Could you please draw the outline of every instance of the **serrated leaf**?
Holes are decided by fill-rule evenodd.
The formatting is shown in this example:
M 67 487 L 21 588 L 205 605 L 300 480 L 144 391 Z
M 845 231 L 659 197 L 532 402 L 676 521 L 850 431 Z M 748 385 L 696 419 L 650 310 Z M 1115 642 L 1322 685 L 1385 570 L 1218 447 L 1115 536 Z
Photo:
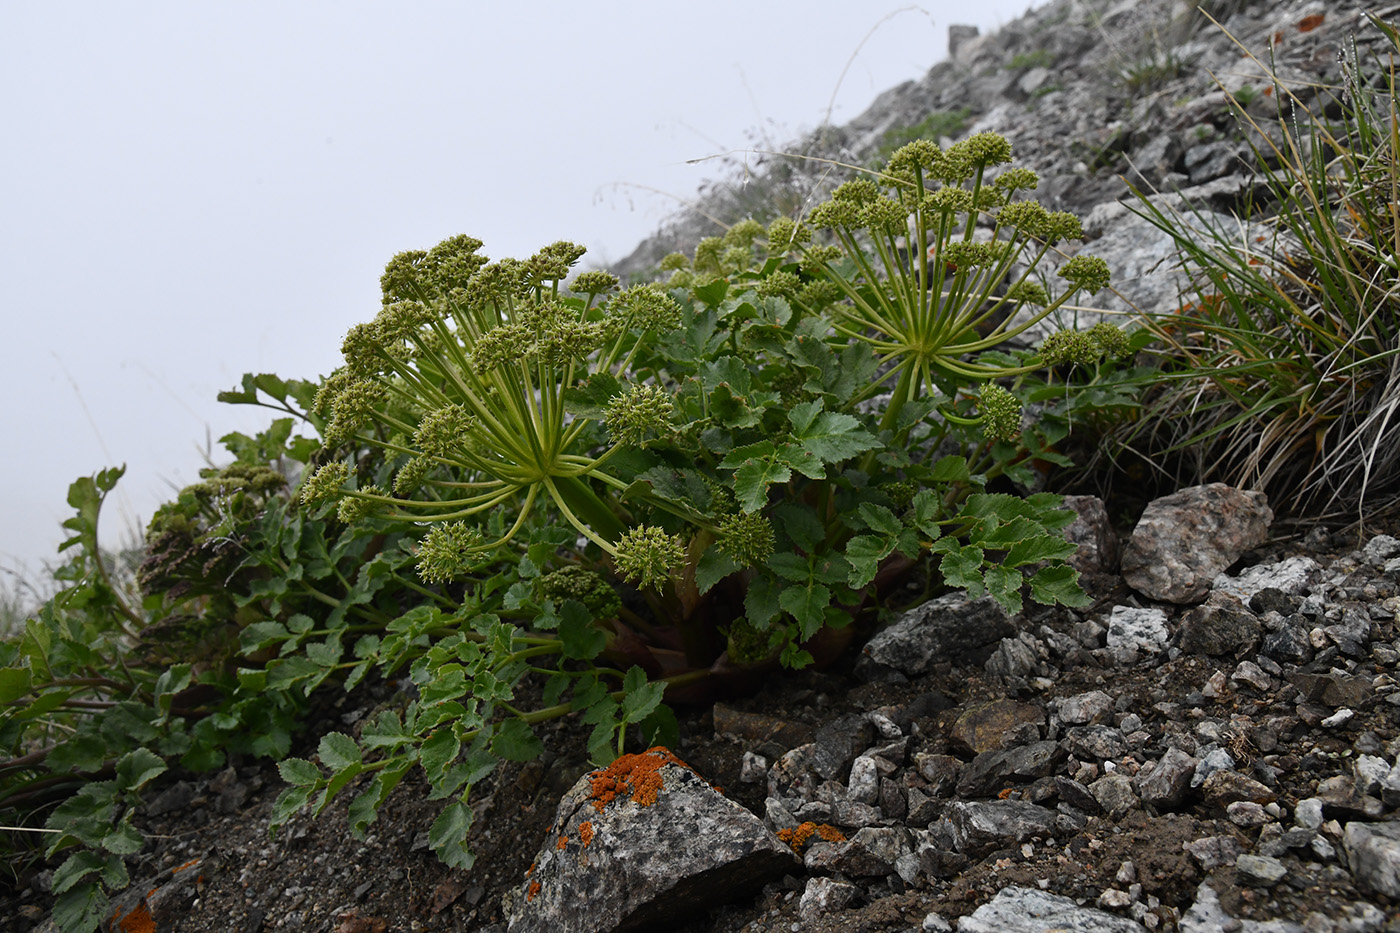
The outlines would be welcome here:
M 607 645 L 607 634 L 594 625 L 590 614 L 586 610 L 581 614 L 565 612 L 561 620 L 557 631 L 561 644 L 560 652 L 563 658 L 578 660 L 593 660 Z
M 306 786 L 295 786 L 284 789 L 279 795 L 274 803 L 269 819 L 270 827 L 276 827 L 282 825 L 305 806 L 309 801 L 313 788 Z
M 614 741 L 616 726 L 610 718 L 604 722 L 598 722 L 590 735 L 587 744 L 587 749 L 590 761 L 599 766 L 606 766 L 616 759 L 617 753 Z
M 322 773 L 318 766 L 308 760 L 300 758 L 288 758 L 278 762 L 277 766 L 281 777 L 290 784 L 297 786 L 313 786 L 322 779 Z
M 826 531 L 813 509 L 791 502 L 783 502 L 774 509 L 774 517 L 795 548 L 810 554 L 817 551 L 826 538 Z
M 705 594 L 719 581 L 740 569 L 739 565 L 727 554 L 718 547 L 710 547 L 705 550 L 696 566 L 695 573 L 695 583 L 699 593 Z
M 984 582 L 988 592 L 1008 613 L 1014 615 L 1022 611 L 1023 603 L 1020 591 L 1024 580 L 1020 571 L 1004 566 L 994 566 L 986 569 L 983 576 Z
M 852 537 L 846 544 L 846 557 L 850 567 L 847 580 L 848 585 L 854 589 L 862 589 L 872 582 L 878 571 L 879 562 L 892 552 L 896 543 L 893 539 L 883 539 L 870 535 L 860 535 Z
M 951 455 L 942 458 L 933 465 L 931 480 L 938 483 L 965 483 L 970 481 L 971 477 L 965 456 Z
M 819 631 L 824 621 L 826 608 L 831 604 L 831 594 L 829 588 L 822 584 L 814 583 L 807 586 L 796 586 L 783 589 L 779 599 L 780 605 L 797 620 L 801 633 L 801 640 L 809 639 Z
M 1048 560 L 1065 560 L 1076 552 L 1078 546 L 1065 540 L 1062 536 L 1045 534 L 1019 541 L 1010 548 L 1003 562 L 1005 566 L 1016 567 Z
M 628 689 L 621 704 L 622 719 L 626 723 L 639 722 L 651 714 L 661 702 L 665 687 L 664 682 L 652 682 Z M 641 670 L 634 666 L 633 670 Z
M 1030 591 L 1032 599 L 1038 603 L 1046 605 L 1057 603 L 1070 607 L 1081 607 L 1090 605 L 1092 601 L 1078 584 L 1079 572 L 1068 565 L 1061 564 L 1043 568 L 1030 578 Z
M 491 743 L 491 750 L 499 757 L 506 760 L 522 762 L 536 759 L 543 751 L 543 744 L 526 723 L 520 719 L 512 718 L 504 721 L 498 726 Z
M 713 306 L 720 304 L 728 293 L 729 283 L 726 279 L 716 279 L 706 284 L 694 288 L 694 296 L 706 305 Z
M 331 732 L 323 736 L 318 745 L 318 754 L 322 763 L 331 770 L 338 771 L 352 764 L 358 764 L 362 762 L 361 750 L 352 737 L 338 732 Z
M 430 782 L 436 786 L 448 765 L 459 755 L 461 744 L 453 728 L 449 726 L 439 729 L 427 738 L 420 747 L 419 760 Z
M 622 391 L 621 383 L 610 372 L 599 372 L 593 374 L 585 381 L 576 386 L 566 388 L 563 394 L 564 407 L 567 412 L 578 417 L 601 420 L 606 413 L 606 408 L 610 400 Z
M 668 706 L 661 704 L 639 723 L 643 736 L 643 740 L 647 747 L 662 746 L 675 749 L 679 740 L 679 727 L 674 713 Z
M 108 911 L 109 901 L 96 882 L 83 882 L 58 895 L 53 906 L 51 918 L 61 933 L 88 933 L 98 928 Z
M 45 767 L 57 774 L 70 774 L 100 770 L 106 757 L 107 745 L 95 734 L 79 732 L 52 749 L 45 760 Z
M 824 479 L 826 475 L 825 468 L 820 458 L 808 448 L 791 444 L 782 444 L 775 453 L 777 460 L 811 479 Z
M 975 598 L 982 594 L 983 586 L 981 570 L 984 554 L 981 548 L 969 545 L 950 549 L 943 557 L 940 563 L 940 572 L 948 586 L 966 588 L 969 595 Z
M 29 692 L 32 680 L 30 668 L 17 666 L 0 669 L 0 704 L 11 703 Z
M 51 883 L 53 893 L 60 894 L 71 888 L 88 875 L 101 871 L 105 864 L 107 858 L 95 852 L 80 850 L 69 856 L 54 872 Z
M 806 582 L 812 578 L 812 570 L 808 561 L 799 555 L 784 552 L 772 555 L 767 562 L 767 566 L 779 576 L 793 582 Z
M 736 498 L 745 512 L 755 512 L 767 505 L 768 495 L 768 486 L 773 483 L 786 483 L 791 477 L 791 468 L 782 463 L 768 460 L 748 459 L 739 466 L 734 476 L 734 487 Z
M 779 588 L 770 577 L 759 575 L 751 581 L 745 596 L 745 614 L 748 621 L 760 630 L 765 629 L 769 623 L 782 610 L 779 601 Z
M 141 851 L 145 843 L 145 839 L 135 827 L 125 822 L 120 822 L 101 840 L 101 847 L 109 852 L 119 855 L 130 855 Z
M 731 355 L 726 355 L 710 362 L 704 363 L 699 369 L 698 374 L 701 384 L 709 393 L 721 386 L 725 386 L 738 395 L 746 395 L 751 389 L 751 374 L 744 362 L 738 358 Z
M 356 763 L 348 766 L 333 775 L 322 790 L 312 814 L 318 817 L 324 809 L 344 787 L 364 770 L 363 765 Z
M 432 824 L 429 831 L 429 843 L 448 866 L 467 871 L 475 860 L 466 844 L 474 815 L 470 808 L 459 801 L 446 806 Z
M 883 446 L 880 441 L 860 426 L 860 422 L 853 416 L 838 412 L 811 411 L 812 406 L 821 407 L 821 399 L 795 406 L 789 414 L 793 440 L 825 462 L 836 463 L 868 450 Z
M 745 445 L 731 449 L 720 462 L 719 467 L 725 469 L 736 469 L 749 460 L 763 460 L 770 459 L 776 454 L 776 445 L 771 441 L 765 440 L 756 443 Z
M 903 523 L 896 517 L 892 511 L 884 506 L 868 502 L 861 502 L 857 508 L 857 512 L 861 518 L 871 530 L 884 535 L 893 536 L 897 535 L 903 530 Z
M 136 790 L 167 770 L 167 766 L 163 759 L 149 749 L 143 747 L 134 749 L 121 757 L 116 764 L 116 785 L 123 790 Z

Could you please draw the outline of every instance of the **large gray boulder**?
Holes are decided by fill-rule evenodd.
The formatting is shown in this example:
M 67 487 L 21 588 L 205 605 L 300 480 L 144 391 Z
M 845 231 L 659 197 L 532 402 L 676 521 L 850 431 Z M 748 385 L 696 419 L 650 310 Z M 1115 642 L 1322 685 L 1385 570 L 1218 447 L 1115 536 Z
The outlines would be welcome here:
M 1135 590 L 1151 599 L 1180 604 L 1200 602 L 1209 593 L 1214 579 L 1248 550 L 1264 544 L 1273 515 L 1262 492 L 1239 490 L 1218 482 L 1206 485 L 1189 487 L 1149 503 L 1125 547 L 1121 562 L 1123 578 Z

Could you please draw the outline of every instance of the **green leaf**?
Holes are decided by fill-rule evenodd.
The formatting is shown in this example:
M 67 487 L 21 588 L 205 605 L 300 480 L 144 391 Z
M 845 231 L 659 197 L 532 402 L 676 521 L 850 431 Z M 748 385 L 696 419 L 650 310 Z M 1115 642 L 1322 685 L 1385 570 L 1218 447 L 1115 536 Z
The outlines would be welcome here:
M 984 581 L 988 592 L 1008 613 L 1013 615 L 1023 611 L 1023 602 L 1020 591 L 1024 578 L 1020 571 L 1003 565 L 986 568 L 984 575 Z
M 774 511 L 774 516 L 795 547 L 808 554 L 816 552 L 825 541 L 826 531 L 813 509 L 791 502 L 782 502 Z
M 284 789 L 275 801 L 269 819 L 270 827 L 274 828 L 283 824 L 299 811 L 308 803 L 313 789 L 308 786 L 298 786 Z
M 461 743 L 453 728 L 449 726 L 437 730 L 424 741 L 420 747 L 420 762 L 429 780 L 435 787 L 442 778 L 448 765 L 455 760 L 460 751 Z
M 630 686 L 624 681 L 624 688 L 627 692 L 621 704 L 622 720 L 627 723 L 639 722 L 647 718 L 660 704 L 665 690 L 664 682 L 645 683 L 645 672 L 634 666 L 629 672 L 629 679 L 632 671 L 637 671 L 644 682 L 637 686 Z
M 87 876 L 102 870 L 106 863 L 106 857 L 92 851 L 80 850 L 72 854 L 54 872 L 51 884 L 53 893 L 62 894 Z
M 57 774 L 71 774 L 83 772 L 94 772 L 101 769 L 107 752 L 107 745 L 95 734 L 80 732 L 53 748 L 45 760 L 45 766 L 51 771 Z
M 735 469 L 741 466 L 746 462 L 752 460 L 765 460 L 773 458 L 776 452 L 776 447 L 772 441 L 766 440 L 734 448 L 727 453 L 718 466 L 724 469 Z
M 772 555 L 767 562 L 767 566 L 781 577 L 793 582 L 805 583 L 812 578 L 812 570 L 809 561 L 796 554 L 784 552 Z
M 822 626 L 825 616 L 825 609 L 831 604 L 831 592 L 825 585 L 813 583 L 805 587 L 789 587 L 783 590 L 779 599 L 780 605 L 797 620 L 801 633 L 801 641 L 813 637 Z
M 322 790 L 313 812 L 313 816 L 318 816 L 339 792 L 353 779 L 363 772 L 364 768 L 360 763 L 354 763 L 335 773 L 330 779 Z
M 279 762 L 277 767 L 282 778 L 290 784 L 297 786 L 312 786 L 318 783 L 322 777 L 322 772 L 313 762 L 300 758 L 288 758 Z
M 162 758 L 143 746 L 133 750 L 120 758 L 116 766 L 116 784 L 123 790 L 137 790 L 154 778 L 167 770 L 167 766 Z
M 1010 548 L 1003 562 L 1004 566 L 1013 567 L 1050 560 L 1064 560 L 1073 555 L 1077 549 L 1077 545 L 1067 542 L 1062 536 L 1046 534 L 1019 541 Z
M 721 386 L 726 386 L 735 395 L 743 396 L 750 392 L 752 376 L 745 363 L 737 357 L 727 355 L 701 365 L 698 373 L 702 386 L 710 393 Z
M 559 625 L 557 633 L 561 642 L 560 654 L 565 658 L 577 660 L 593 660 L 607 645 L 607 634 L 594 625 L 590 613 L 585 609 L 581 614 L 565 611 Z M 568 605 L 567 601 L 564 607 L 567 611 Z
M 1057 603 L 1070 607 L 1084 607 L 1092 604 L 1092 600 L 1086 595 L 1078 584 L 1079 572 L 1071 567 L 1062 564 L 1043 568 L 1030 578 L 1030 591 L 1032 599 L 1038 603 L 1047 605 Z
M 718 547 L 710 547 L 705 550 L 697 564 L 695 572 L 695 583 L 700 594 L 707 593 L 716 583 L 740 569 L 737 563 Z
M 648 748 L 659 746 L 675 748 L 679 741 L 679 727 L 674 713 L 668 706 L 661 704 L 640 722 L 644 742 Z
M 119 855 L 129 855 L 139 852 L 144 848 L 145 840 L 139 831 L 128 822 L 120 822 L 101 840 L 101 847 L 109 852 Z
M 11 703 L 29 692 L 31 685 L 31 670 L 27 667 L 7 667 L 0 670 L 0 704 Z
M 734 476 L 734 486 L 736 498 L 745 512 L 755 512 L 767 505 L 768 495 L 768 486 L 773 483 L 786 483 L 791 477 L 791 468 L 777 461 L 748 459 L 739 467 Z
M 824 462 L 835 463 L 871 449 L 883 446 L 878 439 L 862 428 L 855 417 L 842 413 L 820 411 L 823 401 L 819 399 L 812 402 L 796 405 L 789 413 L 793 439 Z
M 724 279 L 717 279 L 704 285 L 696 287 L 694 291 L 695 297 L 706 305 L 713 307 L 719 305 L 728 293 L 729 285 L 728 281 Z
M 931 477 L 933 482 L 942 483 L 970 483 L 971 477 L 965 456 L 951 455 L 942 458 L 934 464 Z
M 567 412 L 577 417 L 601 420 L 605 416 L 608 403 L 623 390 L 621 384 L 610 372 L 599 372 L 593 374 L 578 386 L 566 388 L 563 394 L 564 407 Z
M 940 571 L 946 584 L 953 587 L 965 588 L 970 596 L 975 598 L 982 594 L 983 584 L 981 571 L 984 555 L 982 548 L 970 545 L 950 549 L 943 557 L 940 563 Z
M 850 566 L 847 582 L 852 589 L 862 589 L 872 582 L 878 571 L 879 562 L 891 553 L 897 542 L 892 539 L 883 539 L 870 535 L 859 535 L 851 538 L 847 543 L 845 555 Z
M 750 583 L 745 598 L 745 614 L 750 623 L 760 630 L 765 629 L 771 621 L 781 610 L 779 599 L 779 588 L 773 579 L 765 575 L 755 577 Z
M 470 868 L 473 862 L 472 854 L 466 845 L 474 814 L 468 806 L 459 801 L 446 806 L 432 824 L 429 831 L 429 843 L 449 867 L 465 870 Z
M 318 754 L 322 763 L 328 768 L 334 771 L 339 771 L 353 764 L 362 763 L 361 749 L 350 736 L 337 732 L 331 732 L 322 737 L 318 746 Z
M 498 757 L 511 761 L 529 761 L 538 757 L 543 752 L 543 744 L 526 723 L 520 719 L 512 718 L 504 721 L 499 725 L 491 743 L 491 749 Z
M 868 502 L 861 502 L 857 509 L 858 514 L 865 522 L 867 527 L 874 531 L 885 535 L 894 536 L 899 534 L 903 529 L 903 524 L 894 514 L 891 510 L 883 506 Z
M 57 896 L 54 903 L 51 916 L 60 933 L 88 933 L 97 929 L 106 916 L 110 902 L 95 881 L 74 885 Z
M 414 763 L 414 757 L 406 755 L 398 758 L 374 775 L 367 788 L 354 798 L 348 808 L 347 816 L 350 822 L 352 835 L 360 839 L 364 838 L 366 828 L 377 820 L 378 810 Z
M 791 444 L 783 444 L 777 449 L 776 460 L 813 479 L 823 479 L 827 476 L 821 459 L 808 448 Z

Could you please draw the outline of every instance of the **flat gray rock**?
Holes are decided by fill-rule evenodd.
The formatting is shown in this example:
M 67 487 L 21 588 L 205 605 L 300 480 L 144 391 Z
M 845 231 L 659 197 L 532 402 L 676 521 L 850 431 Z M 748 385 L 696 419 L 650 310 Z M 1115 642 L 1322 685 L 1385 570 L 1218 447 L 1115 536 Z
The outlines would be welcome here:
M 961 920 L 958 926 L 959 933 L 1146 933 L 1146 928 L 1133 920 L 1092 908 L 1080 907 L 1070 898 L 1028 888 L 1008 887 L 1001 890 L 992 900 Z

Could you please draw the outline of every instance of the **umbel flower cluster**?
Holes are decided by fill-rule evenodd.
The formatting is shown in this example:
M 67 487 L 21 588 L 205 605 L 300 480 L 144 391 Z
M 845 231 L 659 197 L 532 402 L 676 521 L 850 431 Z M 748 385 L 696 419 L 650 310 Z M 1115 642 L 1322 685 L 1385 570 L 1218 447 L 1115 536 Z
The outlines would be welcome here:
M 344 458 L 327 463 L 306 481 L 301 497 L 310 506 L 337 499 L 339 519 L 349 523 L 371 516 L 433 525 L 420 547 L 419 572 L 430 583 L 460 576 L 476 556 L 500 547 L 519 531 L 538 504 L 547 499 L 568 522 L 610 556 L 628 577 L 651 585 L 684 557 L 680 539 L 653 527 L 627 529 L 604 496 L 627 485 L 606 472 L 605 465 L 618 451 L 667 433 L 674 404 L 668 391 L 660 385 L 622 382 L 645 335 L 675 328 L 681 312 L 676 302 L 655 285 L 619 289 L 616 277 L 601 271 L 583 272 L 566 289 L 562 286 L 584 249 L 559 241 L 527 260 L 490 262 L 479 254 L 481 241 L 460 235 L 431 249 L 398 254 L 382 276 L 383 308 L 373 321 L 352 327 L 343 343 L 344 366 L 326 381 L 315 401 L 314 410 L 328 420 L 324 438 L 328 449 L 377 447 L 396 468 L 391 491 L 354 483 L 354 470 Z M 572 412 L 567 392 L 580 384 L 602 385 L 607 396 L 600 406 Z M 606 426 L 607 440 L 600 438 L 599 421 Z
M 1022 167 L 997 169 L 1011 161 L 1011 146 L 1004 136 L 981 132 L 945 150 L 924 139 L 898 149 L 883 174 L 844 183 L 809 215 L 810 226 L 828 231 L 838 248 L 815 245 L 817 238 L 789 221 L 769 232 L 769 243 L 786 242 L 843 298 L 829 307 L 837 333 L 868 344 L 898 376 L 882 427 L 894 428 L 905 403 L 923 395 L 949 402 L 968 384 L 982 383 L 978 416 L 972 420 L 944 405 L 942 414 L 961 423 L 981 423 L 988 438 L 1005 439 L 1015 435 L 1020 417 L 1013 398 L 991 386 L 990 381 L 1023 374 L 1042 362 L 1081 361 L 1119 346 L 1104 334 L 1059 338 L 1051 349 L 1058 358 L 1017 367 L 977 358 L 1033 328 L 1065 306 L 1080 292 L 1095 293 L 1109 285 L 1109 270 L 1102 259 L 1078 253 L 1060 265 L 1057 274 L 1063 285 L 1053 295 L 1042 281 L 1041 261 L 1061 242 L 1082 237 L 1081 223 L 1071 213 L 1047 211 L 1039 202 L 1020 196 L 1038 185 L 1036 172 Z M 1065 340 L 1073 344 L 1072 357 L 1062 357 Z

